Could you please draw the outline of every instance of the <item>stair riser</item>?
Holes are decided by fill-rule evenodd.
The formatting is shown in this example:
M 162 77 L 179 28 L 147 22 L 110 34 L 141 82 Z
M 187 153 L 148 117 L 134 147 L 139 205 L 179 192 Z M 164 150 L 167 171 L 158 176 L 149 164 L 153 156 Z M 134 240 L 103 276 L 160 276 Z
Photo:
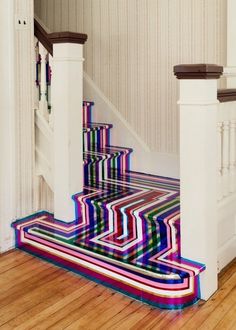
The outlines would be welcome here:
M 94 131 L 87 131 L 83 133 L 83 149 L 85 152 L 88 151 L 98 151 L 103 148 L 110 145 L 110 128 L 101 128 L 101 129 Z
M 112 157 L 100 157 L 100 159 L 97 159 L 98 157 L 94 160 L 90 159 L 84 161 L 84 184 L 87 185 L 97 183 L 108 178 L 115 179 L 124 173 L 129 170 L 130 158 L 130 153 L 122 153 Z

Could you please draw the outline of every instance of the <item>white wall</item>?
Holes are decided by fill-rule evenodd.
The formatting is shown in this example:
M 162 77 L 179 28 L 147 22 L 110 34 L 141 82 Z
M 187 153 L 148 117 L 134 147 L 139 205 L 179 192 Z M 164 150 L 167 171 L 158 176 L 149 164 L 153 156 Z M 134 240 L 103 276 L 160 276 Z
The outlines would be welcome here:
M 85 47 L 85 71 L 101 91 L 109 100 L 152 151 L 163 153 L 178 153 L 179 121 L 176 103 L 178 97 L 177 82 L 172 72 L 174 64 L 205 62 L 226 65 L 226 0 L 35 0 L 35 12 L 52 31 L 68 30 L 88 33 L 88 41 Z
M 1 20 L 0 35 L 0 70 L 1 74 L 0 93 L 1 104 L 0 117 L 0 152 L 1 156 L 0 167 L 0 253 L 12 248 L 14 243 L 13 238 L 13 231 L 11 228 L 11 224 L 16 218 L 20 218 L 33 213 L 35 209 L 34 168 L 34 144 L 33 121 L 33 99 L 32 95 L 33 79 L 33 20 L 33 2 L 30 0 L 5 0 L 0 2 L 0 16 Z M 18 18 L 20 19 L 24 18 L 27 22 L 23 29 L 17 26 Z
M 9 248 L 12 240 L 10 226 L 10 222 L 14 219 L 16 202 L 15 197 L 15 152 L 14 109 L 15 105 L 14 94 L 14 88 L 11 84 L 15 77 L 14 62 L 14 24 L 13 26 L 14 5 L 13 1 L 5 0 L 0 3 L 0 19 L 2 23 L 0 26 L 0 49 L 5 51 L 0 51 L 0 70 L 1 74 L 0 91 L 1 106 L 0 115 L 0 151 L 1 155 L 0 168 L 0 253 Z
M 34 182 L 35 178 L 34 159 L 34 130 L 33 91 L 34 73 L 35 69 L 33 61 L 34 57 L 34 47 L 33 16 L 34 8 L 31 0 L 14 0 L 15 8 L 15 17 L 12 18 L 16 23 L 16 17 L 24 17 L 27 21 L 26 29 L 15 29 L 15 59 L 16 73 L 15 80 L 16 89 L 15 100 L 16 104 L 15 111 L 15 121 L 16 165 L 16 192 L 17 210 L 16 214 L 17 218 L 32 214 L 35 209 L 35 197 Z

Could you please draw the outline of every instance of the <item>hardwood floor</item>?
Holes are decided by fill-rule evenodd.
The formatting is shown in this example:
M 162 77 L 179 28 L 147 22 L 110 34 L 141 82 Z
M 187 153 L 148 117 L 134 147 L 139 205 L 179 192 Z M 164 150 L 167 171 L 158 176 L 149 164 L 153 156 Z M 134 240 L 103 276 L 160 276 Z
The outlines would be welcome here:
M 219 279 L 220 288 L 214 296 L 206 303 L 202 302 L 183 311 L 165 311 L 149 307 L 95 283 L 26 254 L 17 250 L 0 256 L 0 329 L 84 329 L 88 330 L 99 329 L 141 329 L 236 329 L 236 259 L 220 274 Z

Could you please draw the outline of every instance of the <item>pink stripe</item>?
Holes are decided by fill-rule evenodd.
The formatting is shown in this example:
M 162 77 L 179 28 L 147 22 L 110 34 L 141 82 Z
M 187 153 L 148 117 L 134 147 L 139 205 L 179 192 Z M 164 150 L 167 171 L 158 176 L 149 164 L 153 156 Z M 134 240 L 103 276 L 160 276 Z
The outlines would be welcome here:
M 173 290 L 177 287 L 181 289 L 188 289 L 188 285 L 186 288 L 186 286 L 188 283 L 187 277 L 186 279 L 184 279 L 183 283 L 177 284 L 170 284 L 158 283 L 147 279 L 143 279 L 142 277 L 132 274 L 126 271 L 120 269 L 114 266 L 108 265 L 108 264 L 88 256 L 86 256 L 78 252 L 75 252 L 65 247 L 60 246 L 57 244 L 53 243 L 32 235 L 26 232 L 24 232 L 25 236 L 24 237 L 38 242 L 45 246 L 45 242 L 47 243 L 46 244 L 54 249 L 73 256 L 79 259 L 84 260 L 92 264 L 93 265 L 94 264 L 104 269 L 107 269 L 115 272 L 116 273 L 128 278 L 133 279 L 142 284 L 149 285 L 149 287 L 160 289 L 164 289 Z M 95 269 L 92 270 L 95 272 Z

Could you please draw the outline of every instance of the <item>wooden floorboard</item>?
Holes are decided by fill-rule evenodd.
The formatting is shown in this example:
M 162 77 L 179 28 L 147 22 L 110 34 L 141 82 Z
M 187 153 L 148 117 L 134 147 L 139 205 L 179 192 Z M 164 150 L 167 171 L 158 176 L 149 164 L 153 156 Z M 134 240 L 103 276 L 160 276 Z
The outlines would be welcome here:
M 91 330 L 96 329 L 130 329 L 134 330 L 149 329 L 229 329 L 236 330 L 236 259 L 219 274 L 219 289 L 208 302 L 201 302 L 182 311 L 166 311 L 150 307 L 88 280 L 65 270 L 31 256 L 21 251 L 16 250 L 0 256 L 0 329 L 8 330 L 15 329 L 21 330 L 32 329 L 42 330 L 47 329 L 66 329 L 70 330 L 79 329 Z

